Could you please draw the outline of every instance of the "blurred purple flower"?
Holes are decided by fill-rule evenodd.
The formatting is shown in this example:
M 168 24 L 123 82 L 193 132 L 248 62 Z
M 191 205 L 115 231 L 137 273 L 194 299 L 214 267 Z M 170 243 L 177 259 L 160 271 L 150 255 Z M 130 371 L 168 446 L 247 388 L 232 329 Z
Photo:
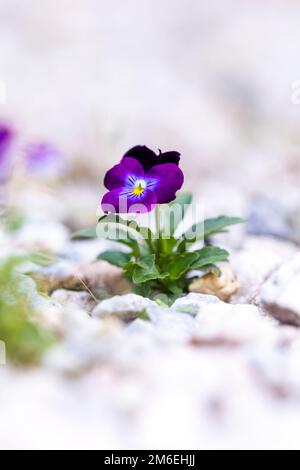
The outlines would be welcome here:
M 10 126 L 6 125 L 0 124 L 0 180 L 1 180 L 6 177 L 10 166 L 10 162 L 8 158 L 8 154 L 14 138 L 14 132 Z
M 124 157 L 121 162 L 108 171 L 105 177 L 104 182 L 105 187 L 110 191 L 104 195 L 102 202 L 102 208 L 105 213 L 111 212 L 122 213 L 127 213 L 131 212 L 136 213 L 149 212 L 158 204 L 168 203 L 176 198 L 176 192 L 182 187 L 184 180 L 184 175 L 177 165 L 173 163 L 166 163 L 153 166 L 150 170 L 146 172 L 140 162 L 133 158 L 128 157 Z
M 65 159 L 61 152 L 56 148 L 50 144 L 46 143 L 33 143 L 26 149 L 25 154 L 26 167 L 29 172 L 35 175 L 40 178 L 45 179 L 53 178 L 58 177 L 65 173 L 67 166 Z
M 139 145 L 134 147 L 127 152 L 126 153 L 123 158 L 127 158 L 128 157 L 133 158 L 139 162 L 142 166 L 145 172 L 147 172 L 153 167 L 159 165 L 170 163 L 177 165 L 179 165 L 180 159 L 180 154 L 176 151 L 170 151 L 162 153 L 159 149 L 159 154 L 157 155 L 151 150 L 148 147 Z

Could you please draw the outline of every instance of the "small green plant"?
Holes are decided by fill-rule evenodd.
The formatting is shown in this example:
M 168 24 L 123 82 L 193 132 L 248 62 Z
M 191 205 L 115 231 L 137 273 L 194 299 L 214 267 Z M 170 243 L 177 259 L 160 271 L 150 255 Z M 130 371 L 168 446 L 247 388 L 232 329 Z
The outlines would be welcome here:
M 162 299 L 164 303 L 170 302 L 187 292 L 189 282 L 188 273 L 194 270 L 199 270 L 220 275 L 220 270 L 216 264 L 229 260 L 229 254 L 226 250 L 213 246 L 205 246 L 211 236 L 226 232 L 228 227 L 243 222 L 241 218 L 223 216 L 207 219 L 192 226 L 185 231 L 177 235 L 178 226 L 185 215 L 192 201 L 192 195 L 180 193 L 176 200 L 164 208 L 159 221 L 157 216 L 156 232 L 152 231 L 148 228 L 139 226 L 136 222 L 123 219 L 120 215 L 104 215 L 99 221 L 98 229 L 92 228 L 80 231 L 74 234 L 73 238 L 94 238 L 98 235 L 119 243 L 126 247 L 126 251 L 111 250 L 100 254 L 97 259 L 106 261 L 123 269 L 126 277 L 132 282 L 134 292 L 151 298 Z M 176 205 L 181 208 L 181 220 L 173 218 L 172 207 Z M 195 250 L 196 244 L 204 240 L 204 246 Z
M 26 260 L 18 257 L 13 257 L 1 262 L 0 263 L 0 340 L 4 342 L 8 359 L 16 365 L 33 365 L 38 363 L 46 350 L 52 344 L 53 338 L 36 322 L 34 322 L 29 299 L 22 285 L 22 275 L 19 274 L 17 268 Z
M 228 226 L 241 223 L 243 219 L 223 216 L 198 222 L 187 228 L 180 231 L 179 225 L 184 225 L 185 216 L 192 203 L 192 194 L 176 194 L 181 188 L 184 182 L 184 174 L 179 167 L 180 155 L 176 150 L 157 154 L 145 146 L 136 146 L 128 151 L 123 157 L 121 161 L 107 172 L 104 179 L 104 185 L 108 191 L 104 194 L 101 204 L 104 215 L 99 221 L 97 229 L 90 229 L 76 233 L 74 237 L 103 237 L 125 245 L 126 251 L 108 251 L 99 255 L 98 259 L 105 260 L 123 269 L 127 277 L 132 283 L 136 293 L 158 299 L 164 303 L 182 295 L 188 290 L 188 273 L 194 270 L 210 271 L 219 276 L 220 272 L 217 263 L 228 260 L 229 253 L 221 248 L 204 245 L 210 236 L 226 231 Z M 152 214 L 155 210 L 155 230 L 141 226 L 134 221 L 124 220 L 120 214 Z M 201 248 L 195 246 L 201 239 L 203 243 Z

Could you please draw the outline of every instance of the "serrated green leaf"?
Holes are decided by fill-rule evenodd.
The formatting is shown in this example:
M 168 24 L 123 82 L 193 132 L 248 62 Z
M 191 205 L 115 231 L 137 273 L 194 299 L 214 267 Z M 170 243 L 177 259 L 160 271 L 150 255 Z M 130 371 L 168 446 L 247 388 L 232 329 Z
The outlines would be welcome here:
M 204 267 L 209 265 L 213 265 L 219 262 L 226 261 L 228 261 L 229 254 L 226 250 L 218 248 L 219 247 L 205 247 L 200 250 L 198 250 L 193 253 L 197 253 L 199 255 L 197 260 L 192 264 L 191 269 L 192 270 L 196 269 L 200 269 Z
M 154 269 L 148 272 L 143 269 L 139 267 L 136 267 L 133 273 L 132 280 L 134 284 L 141 284 L 147 282 L 151 280 L 156 280 L 160 278 L 160 274 L 158 270 Z
M 149 255 L 142 257 L 144 258 L 138 259 L 132 262 L 136 267 L 139 267 L 143 269 L 147 269 L 152 270 L 155 265 L 156 258 L 154 253 Z
M 130 260 L 130 255 L 126 253 L 115 251 L 105 251 L 98 256 L 97 259 L 100 260 L 106 261 L 113 265 L 120 267 L 124 267 Z
M 144 257 L 144 258 L 134 263 L 135 267 L 133 271 L 132 279 L 135 284 L 139 284 L 144 283 L 151 280 L 155 280 L 162 279 L 169 275 L 166 273 L 161 273 L 155 263 L 155 255 L 153 254 Z
M 187 253 L 177 256 L 171 263 L 169 267 L 169 273 L 170 279 L 174 280 L 178 279 L 184 274 L 191 269 L 191 266 L 198 260 L 199 256 L 200 255 L 196 252 L 187 252 Z
M 148 297 L 150 296 L 151 288 L 151 282 L 146 282 L 142 284 L 137 284 L 133 285 L 133 292 L 138 295 L 140 295 L 144 297 Z

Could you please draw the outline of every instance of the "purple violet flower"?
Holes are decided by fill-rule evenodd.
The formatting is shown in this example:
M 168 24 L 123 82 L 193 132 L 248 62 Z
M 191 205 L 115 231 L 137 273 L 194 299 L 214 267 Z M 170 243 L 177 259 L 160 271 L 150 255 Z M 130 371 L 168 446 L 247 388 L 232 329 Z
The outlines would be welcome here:
M 174 164 L 178 166 L 180 161 L 180 154 L 176 151 L 170 151 L 162 153 L 159 149 L 159 154 L 157 155 L 151 150 L 148 147 L 139 145 L 134 147 L 127 152 L 126 153 L 123 158 L 131 157 L 140 162 L 143 168 L 146 173 L 153 167 L 159 165 L 170 163 Z
M 25 152 L 26 166 L 29 171 L 37 176 L 42 179 L 54 178 L 59 176 L 63 174 L 66 170 L 66 162 L 61 152 L 56 148 L 50 144 L 46 143 L 34 143 L 27 148 Z
M 149 212 L 158 204 L 168 203 L 172 201 L 176 198 L 176 192 L 182 187 L 184 180 L 184 175 L 176 163 L 167 163 L 157 164 L 151 167 L 150 171 L 145 171 L 141 163 L 134 158 L 128 157 L 123 157 L 122 161 L 107 172 L 104 181 L 104 185 L 109 191 L 104 196 L 102 200 L 102 208 L 105 213 L 111 212 L 122 213 L 140 213 Z

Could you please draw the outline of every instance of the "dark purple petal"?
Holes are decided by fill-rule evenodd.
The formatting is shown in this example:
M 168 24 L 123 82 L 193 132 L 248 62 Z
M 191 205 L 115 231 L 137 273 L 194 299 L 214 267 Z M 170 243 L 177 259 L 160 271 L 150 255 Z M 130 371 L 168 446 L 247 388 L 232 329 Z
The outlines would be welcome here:
M 134 147 L 127 152 L 126 153 L 123 158 L 129 157 L 133 158 L 139 162 L 142 166 L 145 172 L 147 172 L 154 166 L 158 164 L 158 158 L 156 154 L 151 150 L 145 146 L 140 146 L 140 145 Z
M 158 164 L 162 164 L 171 163 L 178 165 L 179 165 L 180 159 L 180 153 L 176 151 L 168 151 L 170 152 L 165 152 L 160 154 L 158 158 L 159 162 Z
M 144 193 L 139 196 L 135 196 L 131 194 L 129 188 L 119 188 L 108 192 L 104 196 L 101 203 L 102 209 L 104 213 L 143 213 L 151 211 L 157 203 L 157 199 L 156 195 L 153 191 L 146 189 Z
M 182 172 L 177 165 L 170 163 L 164 164 L 153 167 L 150 172 L 146 174 L 146 179 L 148 183 L 148 188 L 155 192 L 157 199 L 157 203 L 160 204 L 168 203 L 172 201 L 176 198 L 176 192 L 182 187 L 184 180 L 184 176 Z
M 104 184 L 107 189 L 112 190 L 119 188 L 122 188 L 129 184 L 133 184 L 136 179 L 144 177 L 144 171 L 141 165 L 138 161 L 133 158 L 125 157 L 122 161 L 107 172 L 104 180 Z

